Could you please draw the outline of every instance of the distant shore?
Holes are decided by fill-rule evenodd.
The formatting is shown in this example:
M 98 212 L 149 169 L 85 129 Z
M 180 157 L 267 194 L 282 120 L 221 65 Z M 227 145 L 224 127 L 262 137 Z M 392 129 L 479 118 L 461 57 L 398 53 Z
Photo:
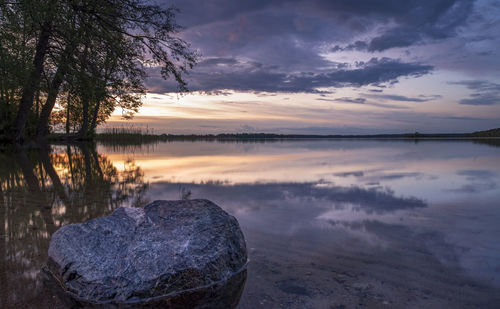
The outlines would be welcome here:
M 147 140 L 235 140 L 255 140 L 278 139 L 469 139 L 500 138 L 500 128 L 495 129 L 470 133 L 435 133 L 427 134 L 415 132 L 416 133 L 394 134 L 373 134 L 351 135 L 330 135 L 308 134 L 284 134 L 262 133 L 233 133 L 211 134 L 155 134 L 136 132 L 118 131 L 108 132 L 96 134 L 95 139 L 103 141 L 110 140 L 134 140 L 138 139 Z
M 154 134 L 149 131 L 144 131 L 120 129 L 96 134 L 92 139 L 86 140 L 92 142 L 98 142 L 104 145 L 115 146 L 137 146 L 149 144 L 157 144 L 165 142 L 178 141 L 194 141 L 252 143 L 257 143 L 300 140 L 354 140 L 358 139 L 394 141 L 417 141 L 447 140 L 451 141 L 455 140 L 468 140 L 477 143 L 485 144 L 500 147 L 500 128 L 491 130 L 468 133 L 449 133 L 427 134 L 418 133 L 396 134 L 375 134 L 353 135 L 328 135 L 294 134 L 252 133 L 195 134 Z M 72 139 L 62 134 L 60 135 L 52 135 L 49 140 L 56 143 L 64 143 L 83 142 L 85 141 Z
M 135 139 L 152 140 L 222 140 L 267 140 L 274 139 L 278 140 L 283 139 L 411 139 L 494 139 L 500 139 L 500 137 L 494 136 L 477 136 L 470 134 L 421 134 L 417 135 L 405 134 L 389 134 L 367 135 L 311 135 L 289 134 L 269 134 L 265 133 L 259 134 L 253 134 L 237 133 L 235 134 L 218 134 L 214 135 L 210 134 L 206 135 L 176 135 L 172 134 L 150 135 L 133 136 L 127 135 L 119 135 L 109 136 L 102 134 L 98 134 L 94 137 L 96 141 L 111 140 L 131 140 Z
M 96 141 L 106 144 L 140 144 L 155 143 L 178 140 L 191 141 L 240 141 L 244 142 L 259 141 L 297 140 L 312 139 L 363 139 L 388 140 L 474 140 L 498 144 L 500 144 L 500 128 L 470 133 L 432 133 L 428 134 L 415 132 L 416 133 L 392 134 L 380 134 L 342 135 L 338 134 L 332 135 L 306 134 L 285 134 L 263 133 L 233 133 L 211 134 L 153 134 L 150 130 L 144 131 L 136 129 L 131 130 L 120 128 L 99 133 L 90 138 L 84 139 L 80 139 L 76 135 L 56 134 L 49 135 L 47 140 L 50 142 L 65 143 Z

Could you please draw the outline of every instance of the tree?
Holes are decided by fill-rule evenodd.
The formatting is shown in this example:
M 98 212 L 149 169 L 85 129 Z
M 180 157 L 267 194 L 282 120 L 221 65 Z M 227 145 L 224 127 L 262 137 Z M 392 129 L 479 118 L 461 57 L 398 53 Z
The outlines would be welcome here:
M 96 129 L 101 109 L 108 111 L 117 106 L 123 106 L 133 113 L 140 105 L 140 97 L 144 92 L 143 81 L 146 75 L 146 68 L 150 66 L 161 66 L 161 73 L 164 78 L 173 78 L 177 81 L 180 91 L 188 91 L 183 76 L 196 63 L 197 54 L 189 49 L 189 45 L 176 35 L 180 29 L 175 20 L 176 9 L 164 8 L 139 0 L 63 0 L 57 1 L 21 0 L 14 3 L 1 3 L 0 8 L 1 29 L 11 29 L 12 37 L 3 36 L 0 40 L 10 40 L 27 48 L 30 61 L 22 63 L 24 73 L 20 79 L 13 76 L 8 79 L 13 82 L 5 87 L 9 93 L 16 89 L 18 96 L 17 113 L 11 124 L 13 130 L 12 139 L 19 141 L 23 139 L 35 97 L 40 98 L 37 94 L 41 91 L 44 101 L 41 110 L 36 109 L 34 118 L 37 123 L 37 134 L 40 138 L 47 134 L 52 112 L 58 100 L 68 96 L 69 92 L 65 94 L 60 93 L 61 89 L 71 89 L 71 99 L 75 94 L 78 99 L 70 101 L 82 105 L 82 116 L 79 136 L 83 138 Z M 17 48 L 6 49 L 2 45 L 0 56 L 0 69 L 6 70 L 14 61 L 12 54 L 17 52 Z M 22 40 L 18 38 L 21 32 L 27 34 L 28 39 Z
M 30 70 L 34 53 L 34 41 L 31 34 L 25 30 L 32 27 L 32 19 L 27 9 L 21 9 L 13 4 L 8 4 L 4 1 L 0 1 L 0 132 L 9 132 L 12 128 L 14 118 L 16 114 L 18 103 L 21 97 L 23 85 Z
M 49 48 L 51 35 L 54 30 L 54 21 L 58 17 L 56 1 L 22 1 L 7 6 L 13 10 L 20 10 L 25 20 L 27 15 L 34 19 L 29 23 L 33 26 L 35 37 L 37 32 L 37 42 L 35 46 L 35 50 L 31 68 L 28 71 L 29 73 L 25 79 L 22 89 L 17 114 L 14 120 L 13 127 L 13 140 L 18 141 L 23 139 L 26 123 L 33 104 L 34 96 L 39 86 L 40 80 L 44 65 L 45 57 Z M 24 26 L 22 31 L 29 31 Z

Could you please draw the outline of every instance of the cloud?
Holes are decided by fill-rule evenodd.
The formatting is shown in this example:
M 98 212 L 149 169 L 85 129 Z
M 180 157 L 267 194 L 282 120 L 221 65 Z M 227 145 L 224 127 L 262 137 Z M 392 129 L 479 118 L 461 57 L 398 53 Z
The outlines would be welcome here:
M 365 98 L 360 98 L 358 97 L 356 98 L 343 97 L 341 98 L 330 99 L 326 98 L 318 98 L 315 100 L 334 102 L 348 103 L 357 104 L 361 104 L 373 106 L 382 108 L 395 109 L 408 109 L 408 107 L 381 103 L 367 101 Z
M 384 19 L 393 21 L 394 25 L 383 31 L 376 36 L 364 41 L 356 41 L 343 47 L 336 45 L 331 51 L 352 51 L 350 50 L 377 52 L 383 51 L 391 48 L 404 47 L 420 44 L 426 40 L 440 40 L 455 36 L 459 27 L 464 25 L 471 13 L 474 1 L 461 0 L 425 1 L 411 0 L 397 5 L 391 1 L 373 1 L 369 4 L 364 1 L 353 1 L 352 6 L 357 5 L 361 8 L 356 12 L 360 15 L 370 17 L 379 22 Z M 346 4 L 342 7 L 346 10 L 350 6 Z
M 499 9 L 493 1 L 459 0 L 409 0 L 403 2 L 368 0 L 351 1 L 343 0 L 259 0 L 253 1 L 207 0 L 202 2 L 194 0 L 175 0 L 172 2 L 182 10 L 177 19 L 186 29 L 183 34 L 193 46 L 200 49 L 205 56 L 245 56 L 263 63 L 271 63 L 264 60 L 274 57 L 274 61 L 286 61 L 295 57 L 295 64 L 300 65 L 314 58 L 319 61 L 318 53 L 321 46 L 343 46 L 358 50 L 384 51 L 393 47 L 406 47 L 437 43 L 453 38 L 464 39 L 462 35 L 467 35 L 467 43 L 471 43 L 477 38 L 485 33 L 494 37 L 495 19 Z M 496 46 L 493 41 L 486 50 L 481 48 L 476 52 L 493 51 Z M 474 29 L 474 34 L 466 31 L 482 24 L 488 29 Z M 466 45 L 458 51 L 461 56 L 469 53 Z M 309 56 L 302 57 L 307 52 Z M 471 59 L 460 63 L 473 61 Z
M 500 98 L 498 95 L 478 94 L 473 94 L 471 98 L 464 99 L 460 100 L 459 104 L 466 105 L 475 105 L 477 106 L 482 105 L 490 105 L 499 104 L 500 102 Z
M 332 69 L 327 72 L 304 72 L 288 73 L 277 66 L 272 66 L 253 61 L 234 58 L 211 58 L 204 60 L 188 77 L 189 88 L 193 91 L 216 91 L 225 90 L 299 93 L 297 92 L 316 93 L 322 92 L 318 88 L 335 87 L 359 87 L 369 85 L 382 85 L 386 83 L 394 84 L 402 77 L 418 77 L 429 73 L 433 70 L 432 66 L 386 58 L 373 58 L 365 62 L 359 62 L 349 69 Z M 175 91 L 177 86 L 171 81 L 165 81 L 159 76 L 158 69 L 151 69 L 149 78 L 146 83 L 149 91 L 162 93 Z
M 495 119 L 492 119 L 476 117 L 458 116 L 430 116 L 434 119 L 443 120 L 449 120 L 468 121 L 474 121 L 483 122 L 483 123 L 487 121 L 491 122 L 492 124 L 497 121 L 499 120 Z M 468 131 L 463 131 L 466 132 Z
M 477 180 L 481 180 L 490 179 L 495 177 L 498 175 L 494 172 L 489 170 L 461 170 L 457 172 L 457 175 L 464 176 L 465 176 L 467 180 L 472 180 L 470 181 Z
M 469 98 L 466 98 L 459 101 L 459 104 L 468 105 L 484 106 L 491 105 L 500 104 L 500 84 L 495 83 L 483 80 L 464 80 L 466 81 L 450 82 L 448 84 L 458 85 L 462 85 L 469 89 L 473 91 Z
M 346 51 L 354 51 L 352 50 L 359 51 L 363 51 L 367 50 L 369 45 L 367 42 L 361 41 L 355 41 L 355 42 L 344 47 L 340 46 L 341 45 L 336 45 L 330 50 L 331 52 Z
M 388 100 L 406 102 L 426 102 L 441 98 L 441 96 L 437 95 L 429 96 L 409 97 L 401 95 L 389 95 L 391 94 L 379 95 L 367 94 L 364 96 L 377 99 Z
M 279 96 L 274 100 L 258 98 L 268 108 L 262 115 L 272 114 L 296 117 L 304 110 L 299 106 L 320 105 L 322 112 L 311 113 L 297 121 L 274 123 L 272 119 L 264 125 L 253 119 L 247 124 L 261 130 L 281 129 L 296 132 L 332 132 L 326 124 L 330 118 L 335 129 L 345 126 L 358 129 L 352 133 L 364 133 L 367 126 L 374 132 L 458 132 L 475 131 L 496 127 L 498 123 L 498 91 L 488 90 L 493 84 L 498 83 L 499 29 L 498 17 L 500 9 L 495 0 L 412 0 L 404 1 L 380 0 L 173 0 L 173 4 L 180 8 L 178 22 L 186 27 L 179 35 L 202 53 L 203 58 L 188 77 L 189 89 L 207 94 L 232 93 L 235 100 L 246 100 L 248 93 L 272 94 L 289 93 L 290 100 L 287 108 L 282 108 L 284 99 Z M 163 81 L 155 69 L 151 69 L 147 84 L 151 92 L 158 93 L 178 91 L 173 81 Z M 452 87 L 440 87 L 458 73 L 481 81 L 457 83 Z M 424 88 L 430 93 L 443 95 L 443 101 L 436 97 L 415 95 L 415 90 Z M 219 98 L 211 98 L 206 102 L 207 106 L 220 105 Z M 318 92 L 328 94 L 323 101 L 316 101 Z M 426 76 L 417 80 L 402 81 L 436 72 L 432 77 Z M 449 100 L 454 99 L 464 105 L 449 106 Z M 461 87 L 468 88 L 471 95 L 462 95 Z M 240 125 L 231 123 L 231 130 L 241 130 Z M 233 113 L 249 113 L 246 107 Z M 347 109 L 354 112 L 347 118 L 338 115 L 347 115 Z M 345 101 L 330 101 L 336 98 L 331 92 Z M 303 93 L 315 94 L 306 97 Z M 244 96 L 237 92 L 248 92 Z M 471 106 L 477 106 L 471 113 Z
M 363 104 L 367 101 L 366 100 L 365 98 L 356 98 L 342 97 L 344 98 L 333 99 L 328 101 L 333 101 L 349 103 L 362 104 Z M 320 98 L 316 100 L 329 100 L 327 99 L 322 99 Z
M 365 177 L 365 179 L 373 182 L 379 182 L 387 180 L 397 180 L 405 178 L 420 178 L 424 177 L 424 174 L 415 172 L 408 172 L 406 173 L 397 173 L 383 174 L 377 175 L 377 174 L 367 177 Z
M 465 86 L 469 89 L 476 91 L 487 92 L 500 92 L 500 84 L 495 83 L 484 80 L 465 80 L 463 81 L 449 82 L 449 84 L 456 85 L 461 85 Z
M 362 171 L 350 171 L 352 172 L 348 172 L 338 173 L 334 174 L 334 176 L 341 177 L 348 177 L 352 176 L 357 177 L 362 177 L 364 176 L 364 172 Z
M 237 65 L 244 59 L 266 67 L 268 69 L 255 69 L 245 78 L 240 75 L 221 78 L 214 72 L 214 81 L 196 75 L 202 70 L 193 73 L 193 78 L 210 85 L 197 84 L 191 89 L 221 89 L 222 85 L 214 86 L 218 82 L 230 85 L 226 89 L 239 89 L 246 91 L 255 85 L 257 91 L 272 91 L 274 87 L 270 84 L 274 83 L 278 85 L 276 91 L 295 92 L 300 91 L 311 92 L 315 87 L 306 83 L 313 82 L 330 85 L 333 77 L 337 77 L 341 81 L 333 86 L 344 84 L 366 85 L 370 83 L 365 82 L 355 83 L 346 75 L 357 73 L 351 70 L 342 71 L 342 63 L 335 63 L 323 57 L 326 51 L 382 51 L 395 47 L 405 47 L 422 44 L 426 42 L 443 40 L 455 36 L 459 28 L 468 22 L 475 0 L 410 0 L 406 1 L 364 0 L 246 0 L 239 1 L 225 0 L 174 0 L 172 4 L 180 9 L 179 23 L 186 27 L 181 35 L 204 55 L 209 60 L 202 64 L 207 66 L 226 65 Z M 250 82 L 248 87 L 232 84 Z M 216 64 L 218 58 L 229 62 Z M 279 70 L 268 70 L 273 66 L 278 66 Z M 300 72 L 308 76 L 299 76 Z M 392 68 L 387 68 L 387 75 Z M 356 80 L 362 81 L 359 75 Z M 343 77 L 349 80 L 342 82 Z M 331 72 L 334 68 L 339 72 Z M 330 76 L 329 71 L 336 75 Z

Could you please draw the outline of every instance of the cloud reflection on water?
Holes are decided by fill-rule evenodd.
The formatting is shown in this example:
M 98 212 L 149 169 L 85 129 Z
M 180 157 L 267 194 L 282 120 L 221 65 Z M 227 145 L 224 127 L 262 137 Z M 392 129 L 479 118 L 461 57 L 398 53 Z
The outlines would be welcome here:
M 329 238 L 324 245 L 333 246 L 341 251 L 345 250 L 346 241 L 358 244 L 358 250 L 369 252 L 375 246 L 400 254 L 400 248 L 406 245 L 410 251 L 425 252 L 450 269 L 461 269 L 470 275 L 495 284 L 500 284 L 500 276 L 491 275 L 500 265 L 494 224 L 486 220 L 475 221 L 468 220 L 476 210 L 463 200 L 457 201 L 457 193 L 447 190 L 451 185 L 468 187 L 478 183 L 498 181 L 498 163 L 498 150 L 494 148 L 476 148 L 472 143 L 433 142 L 414 144 L 402 142 L 345 141 L 341 142 L 305 141 L 240 146 L 215 144 L 217 150 L 199 144 L 199 150 L 186 156 L 169 154 L 165 160 L 199 160 L 199 154 L 209 150 L 214 152 L 205 158 L 214 160 L 204 168 L 215 173 L 208 180 L 204 171 L 186 164 L 180 165 L 173 164 L 165 177 L 154 180 L 148 193 L 150 199 L 178 199 L 180 190 L 190 190 L 192 198 L 208 198 L 221 205 L 240 220 L 249 235 L 260 233 L 281 239 L 292 237 L 296 242 L 315 243 L 314 239 Z M 487 194 L 477 198 L 478 191 L 462 190 L 460 195 L 472 200 L 490 217 L 499 217 L 499 211 L 490 208 L 499 192 L 491 187 Z M 477 256 L 477 242 L 491 244 Z M 226 151 L 226 161 L 216 153 Z M 256 247 L 266 247 L 266 243 L 256 243 Z M 319 248 L 311 245 L 308 250 L 315 251 Z M 464 237 L 466 229 L 471 236 Z M 174 181 L 164 181 L 171 176 Z M 157 166 L 157 173 L 163 169 Z M 455 204 L 455 208 L 446 206 Z

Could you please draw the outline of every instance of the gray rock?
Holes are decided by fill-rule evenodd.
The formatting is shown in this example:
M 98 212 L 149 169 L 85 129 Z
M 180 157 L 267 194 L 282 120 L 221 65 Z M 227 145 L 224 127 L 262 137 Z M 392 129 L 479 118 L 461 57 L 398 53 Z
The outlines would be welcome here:
M 182 300 L 196 294 L 198 299 L 205 299 L 199 292 L 205 290 L 211 293 L 225 286 L 225 282 L 236 276 L 239 283 L 243 283 L 246 275 L 247 252 L 243 235 L 235 218 L 229 215 L 216 205 L 208 200 L 191 200 L 189 201 L 156 201 L 143 208 L 122 207 L 114 211 L 110 216 L 91 220 L 85 223 L 68 225 L 61 228 L 52 237 L 49 249 L 49 257 L 46 270 L 72 299 L 85 304 L 116 304 L 121 305 L 146 303 L 150 304 L 157 300 L 166 303 L 172 303 L 172 297 Z M 240 291 L 231 284 L 232 293 L 239 297 Z

